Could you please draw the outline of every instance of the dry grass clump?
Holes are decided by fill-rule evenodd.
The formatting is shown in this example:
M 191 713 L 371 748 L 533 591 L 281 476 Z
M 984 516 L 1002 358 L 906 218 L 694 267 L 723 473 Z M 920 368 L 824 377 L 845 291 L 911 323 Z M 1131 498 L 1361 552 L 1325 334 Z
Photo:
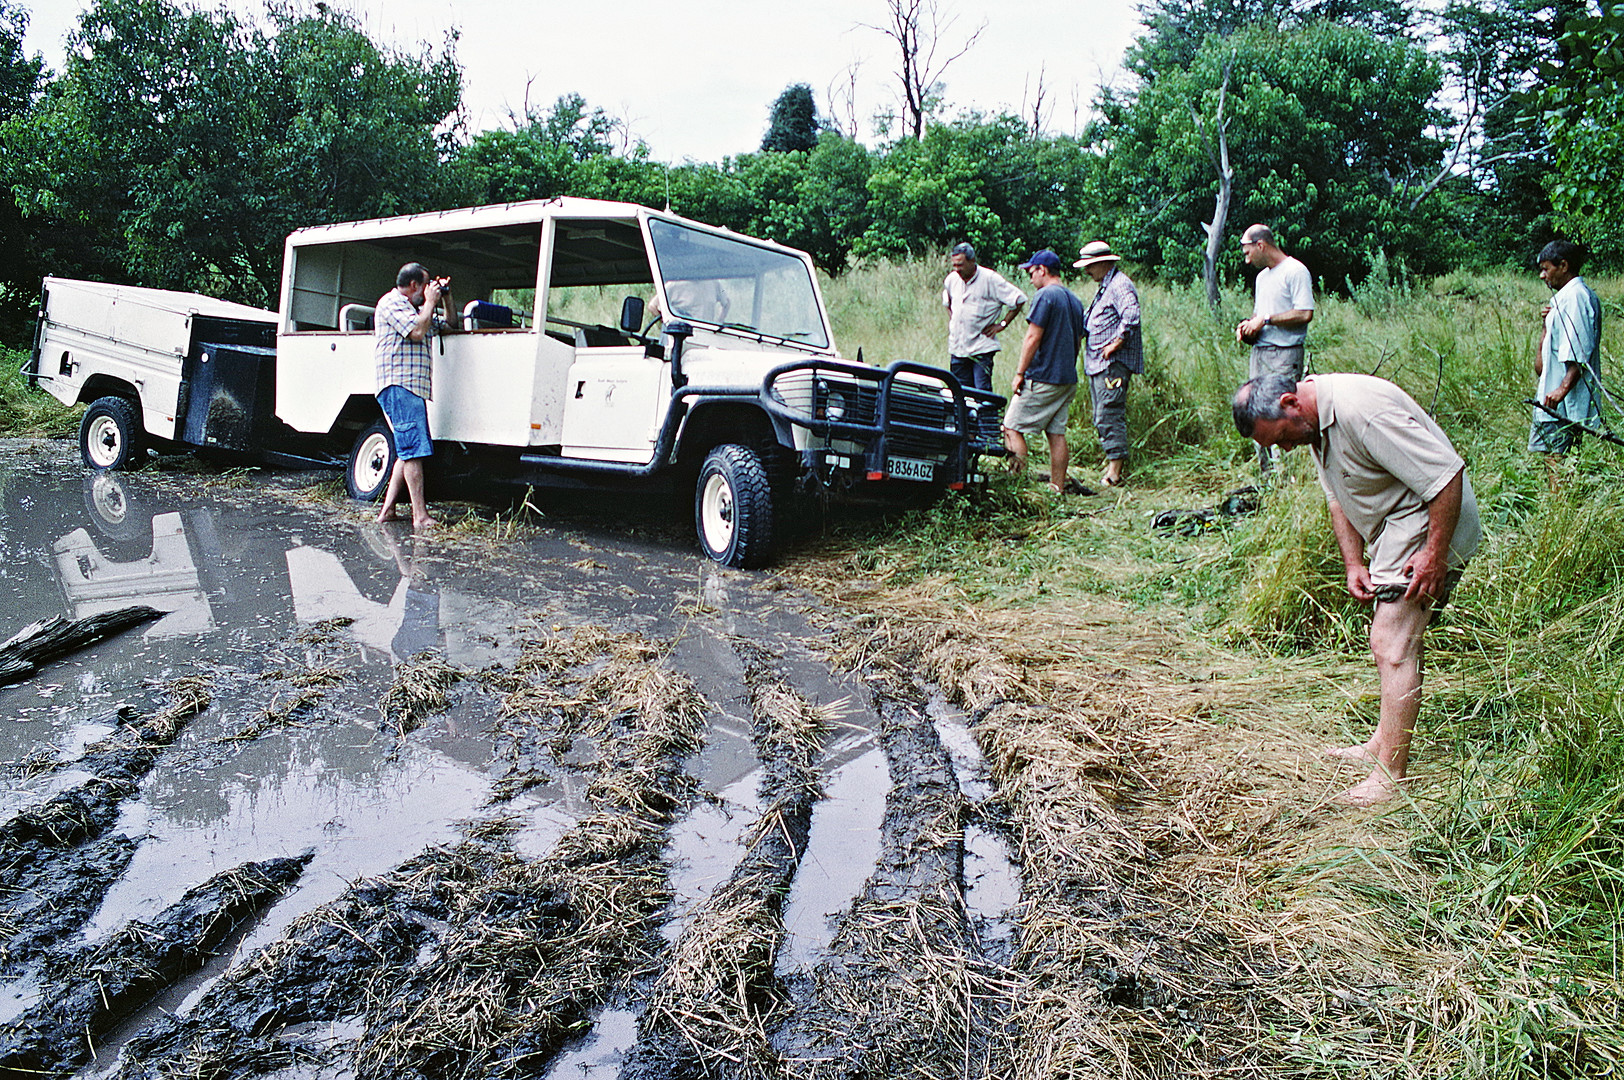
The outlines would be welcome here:
M 930 1080 L 997 1074 L 989 1041 L 1000 1028 L 994 1017 L 1007 1005 L 1011 987 L 978 958 L 972 941 L 968 940 L 962 899 L 951 883 L 941 881 L 903 896 L 868 890 L 846 917 L 830 947 L 830 958 L 814 974 L 815 1006 L 796 1014 L 794 1036 L 799 1046 L 784 1062 L 784 1075 L 799 1080 L 873 1076 L 907 1076 Z M 1016 1068 L 1012 1076 L 1034 1076 Z
M 449 703 L 449 693 L 453 684 L 462 677 L 462 672 L 434 652 L 422 652 L 395 667 L 392 684 L 380 701 L 380 711 L 386 727 L 403 736 L 418 728 L 425 717 L 445 711 Z
M 589 629 L 573 638 L 542 641 L 522 661 L 528 674 L 562 676 L 549 687 L 547 700 L 597 736 L 599 758 L 585 795 L 594 808 L 538 863 L 509 854 L 499 855 L 473 885 L 456 895 L 436 957 L 377 1002 L 356 1067 L 362 1077 L 399 1076 L 411 1071 L 449 1077 L 519 1075 L 548 1054 L 616 989 L 651 972 L 658 951 L 657 924 L 669 897 L 660 856 L 668 823 L 687 786 L 679 762 L 698 746 L 704 705 L 688 680 L 658 665 L 659 651 L 642 639 Z M 601 662 L 576 677 L 563 674 L 602 656 Z
M 841 657 L 853 665 L 888 657 L 912 662 L 974 716 L 973 729 L 1009 810 L 1025 881 L 1009 1040 L 1000 1053 L 1014 1076 L 1200 1076 L 1219 1072 L 1447 1076 L 1519 1073 L 1528 1063 L 1482 1062 L 1487 1072 L 1474 1072 L 1472 1042 L 1495 1009 L 1591 1010 L 1582 986 L 1541 1007 L 1553 988 L 1530 958 L 1519 1001 L 1497 1007 L 1494 988 L 1506 959 L 1524 952 L 1512 943 L 1427 924 L 1428 877 L 1398 854 L 1405 836 L 1395 822 L 1330 807 L 1324 800 L 1349 782 L 1316 754 L 1339 733 L 1313 708 L 1333 670 L 1300 659 L 1293 664 L 1228 655 L 1101 601 L 1074 599 L 1037 612 L 1000 612 L 953 603 L 952 591 L 933 581 L 903 590 L 868 590 L 843 581 L 839 601 L 871 611 L 866 632 L 842 642 Z M 1488 965 L 1478 947 L 1505 954 Z M 1353 681 L 1375 681 L 1362 667 Z
M 695 911 L 665 959 L 665 966 L 649 994 L 643 1016 L 644 1052 L 667 1074 L 693 1070 L 708 1076 L 724 1069 L 740 1077 L 778 1075 L 779 1061 L 768 1034 L 782 1016 L 784 1003 L 774 977 L 776 953 L 783 937 L 782 907 L 805 845 L 814 801 L 820 796 L 815 761 L 829 717 L 757 661 L 748 668 L 757 752 L 764 765 L 763 811 L 744 836 L 745 854 L 730 877 Z M 674 1066 L 677 1059 L 690 1063 L 686 1069 Z

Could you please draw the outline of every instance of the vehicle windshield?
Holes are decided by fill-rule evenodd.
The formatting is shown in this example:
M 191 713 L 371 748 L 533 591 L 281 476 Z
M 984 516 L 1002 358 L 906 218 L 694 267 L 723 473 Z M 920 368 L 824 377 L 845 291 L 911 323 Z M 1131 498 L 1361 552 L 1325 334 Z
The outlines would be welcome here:
M 828 348 L 829 340 L 809 267 L 799 257 L 739 239 L 720 235 L 657 219 L 649 220 L 649 229 L 668 307 L 668 316 L 774 337 L 816 348 Z

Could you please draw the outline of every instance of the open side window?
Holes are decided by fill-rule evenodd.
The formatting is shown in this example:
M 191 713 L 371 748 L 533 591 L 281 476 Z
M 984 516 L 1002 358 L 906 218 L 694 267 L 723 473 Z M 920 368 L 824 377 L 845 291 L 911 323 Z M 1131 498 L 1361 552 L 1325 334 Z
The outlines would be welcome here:
M 548 333 L 579 348 L 627 346 L 635 343 L 619 326 L 622 304 L 627 296 L 638 296 L 652 312 L 654 294 L 652 270 L 636 218 L 619 219 L 561 219 L 557 221 L 545 319 Z
M 540 225 L 532 222 L 484 228 L 303 245 L 294 249 L 288 330 L 362 333 L 372 331 L 372 312 L 377 300 L 395 286 L 395 278 L 402 265 L 419 261 L 435 276 L 449 276 L 456 313 L 470 312 L 467 327 L 474 330 L 522 328 L 533 324 L 533 307 L 514 308 L 496 294 L 517 289 L 533 298 L 540 253 Z

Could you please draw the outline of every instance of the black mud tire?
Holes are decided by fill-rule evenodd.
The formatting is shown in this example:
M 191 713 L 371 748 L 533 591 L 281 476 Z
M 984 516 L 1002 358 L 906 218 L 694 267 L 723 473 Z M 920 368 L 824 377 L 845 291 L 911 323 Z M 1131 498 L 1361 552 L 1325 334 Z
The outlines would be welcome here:
M 118 550 L 106 549 L 103 554 L 121 561 L 131 561 L 151 555 L 153 538 L 152 513 L 146 502 L 126 480 L 107 470 L 98 470 L 84 478 L 83 493 L 85 506 L 95 531 L 116 546 Z
M 87 409 L 81 422 L 79 441 L 82 459 L 86 466 L 99 470 L 124 470 L 137 468 L 147 459 L 146 439 L 138 405 L 129 398 L 118 396 L 105 396 L 93 402 Z
M 723 444 L 712 449 L 706 457 L 695 484 L 695 527 L 701 547 L 710 558 L 729 567 L 758 568 L 770 560 L 774 527 L 773 496 L 767 473 L 760 456 L 753 449 L 737 444 Z
M 396 453 L 392 431 L 387 421 L 380 417 L 360 432 L 352 446 L 345 472 L 346 487 L 350 498 L 365 502 L 376 501 L 386 489 L 396 458 Z

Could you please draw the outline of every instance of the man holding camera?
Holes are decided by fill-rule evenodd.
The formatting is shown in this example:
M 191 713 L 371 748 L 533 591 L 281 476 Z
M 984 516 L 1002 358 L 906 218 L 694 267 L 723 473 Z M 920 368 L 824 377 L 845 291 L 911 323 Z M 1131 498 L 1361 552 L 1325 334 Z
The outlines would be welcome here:
M 449 296 L 449 278 L 432 279 L 424 266 L 413 262 L 399 269 L 396 288 L 383 296 L 375 306 L 377 398 L 394 434 L 396 458 L 377 521 L 381 523 L 397 520 L 395 509 L 404 487 L 409 499 L 415 529 L 430 529 L 436 521 L 429 515 L 424 496 L 424 460 L 433 454 L 425 403 L 432 398 L 432 362 L 429 343 L 435 331 L 435 316 L 443 298 Z

